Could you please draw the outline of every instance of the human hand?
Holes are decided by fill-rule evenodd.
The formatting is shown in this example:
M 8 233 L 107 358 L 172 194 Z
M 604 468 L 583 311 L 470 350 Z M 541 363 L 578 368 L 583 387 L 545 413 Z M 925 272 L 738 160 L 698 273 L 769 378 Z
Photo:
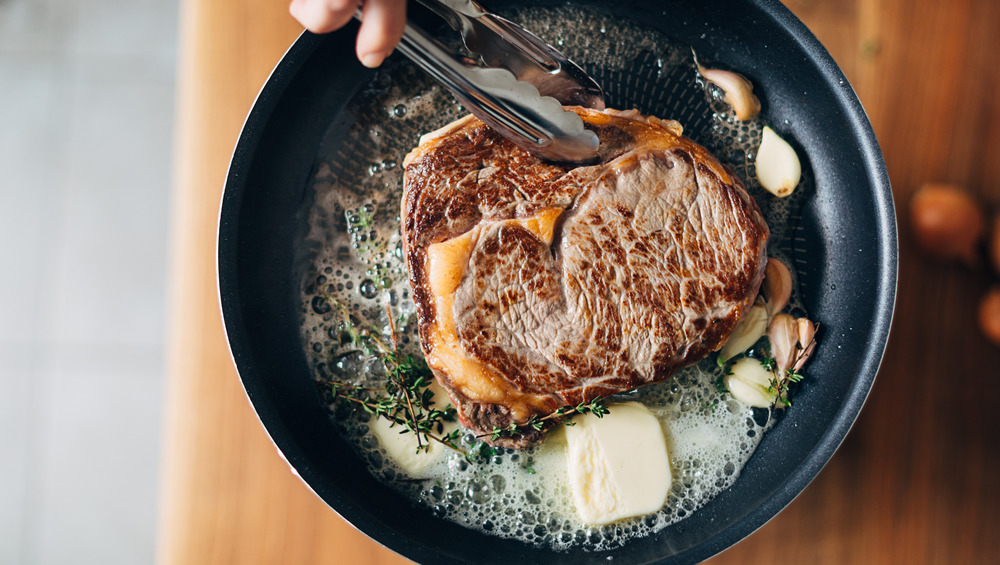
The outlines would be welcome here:
M 393 50 L 400 40 L 406 23 L 405 0 L 292 0 L 289 8 L 290 14 L 312 33 L 327 33 L 340 28 L 350 21 L 360 4 L 362 12 L 362 22 L 356 43 L 356 55 L 365 67 L 373 68 L 378 67 Z

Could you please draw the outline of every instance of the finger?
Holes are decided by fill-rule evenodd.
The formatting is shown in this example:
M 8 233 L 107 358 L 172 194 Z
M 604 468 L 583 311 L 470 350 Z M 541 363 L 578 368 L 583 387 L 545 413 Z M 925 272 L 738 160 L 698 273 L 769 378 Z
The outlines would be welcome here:
M 365 0 L 363 5 L 362 22 L 356 44 L 358 59 L 366 66 L 372 68 L 379 66 L 386 57 L 391 53 L 402 37 L 406 21 L 405 0 Z
M 359 0 L 292 0 L 289 7 L 289 13 L 307 29 L 314 33 L 327 33 L 340 28 L 348 22 L 352 17 L 359 4 Z

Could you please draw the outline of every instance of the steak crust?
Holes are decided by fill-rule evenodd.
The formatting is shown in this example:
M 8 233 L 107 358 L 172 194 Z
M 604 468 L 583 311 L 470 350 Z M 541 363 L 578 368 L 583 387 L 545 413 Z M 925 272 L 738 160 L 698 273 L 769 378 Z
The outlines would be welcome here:
M 405 160 L 402 216 L 404 247 L 423 351 L 440 384 L 447 390 L 464 426 L 478 434 L 543 417 L 559 409 L 669 378 L 678 369 L 697 362 L 722 345 L 754 300 L 763 276 L 769 231 L 757 205 L 737 178 L 703 148 L 681 135 L 680 124 L 630 112 L 572 108 L 600 138 L 602 154 L 595 165 L 571 166 L 543 162 L 508 141 L 470 115 L 425 137 Z M 498 446 L 520 448 L 541 438 L 545 427 L 491 442 Z

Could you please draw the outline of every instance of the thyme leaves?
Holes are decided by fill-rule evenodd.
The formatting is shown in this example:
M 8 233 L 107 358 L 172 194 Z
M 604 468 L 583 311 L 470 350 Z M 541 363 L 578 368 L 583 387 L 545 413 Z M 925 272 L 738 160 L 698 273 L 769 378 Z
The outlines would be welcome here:
M 469 463 L 491 458 L 500 452 L 483 439 L 494 442 L 504 437 L 516 438 L 526 433 L 537 432 L 554 423 L 574 426 L 573 417 L 589 413 L 599 418 L 609 413 L 603 397 L 560 408 L 545 416 L 533 416 L 524 423 L 513 422 L 503 427 L 495 427 L 490 432 L 464 439 L 469 448 L 463 448 L 464 429 L 457 428 L 447 432 L 445 424 L 457 421 L 457 410 L 449 403 L 443 410 L 434 403 L 434 391 L 429 388 L 435 378 L 424 358 L 403 351 L 399 346 L 396 334 L 397 323 L 393 319 L 391 310 L 387 307 L 388 325 L 388 336 L 377 330 L 352 321 L 345 307 L 333 297 L 328 295 L 324 297 L 342 315 L 341 332 L 347 339 L 345 344 L 353 347 L 367 357 L 376 359 L 385 377 L 378 386 L 370 387 L 334 380 L 321 382 L 330 403 L 342 402 L 356 406 L 375 417 L 385 419 L 393 426 L 402 426 L 402 433 L 414 433 L 417 444 L 417 453 L 425 452 L 434 441 L 462 454 Z
M 477 436 L 478 438 L 489 437 L 491 441 L 496 441 L 504 437 L 517 437 L 528 431 L 542 431 L 550 422 L 561 423 L 567 426 L 572 426 L 576 423 L 571 419 L 575 416 L 590 413 L 599 418 L 611 412 L 604 403 L 605 399 L 599 396 L 588 402 L 582 402 L 574 406 L 564 406 L 545 416 L 534 415 L 527 421 L 520 424 L 513 422 L 503 428 L 495 426 L 491 432 Z
M 387 420 L 393 426 L 399 425 L 407 432 L 415 434 L 417 453 L 426 452 L 432 442 L 440 443 L 453 450 L 467 454 L 459 445 L 461 433 L 457 430 L 445 433 L 445 423 L 456 422 L 457 410 L 450 403 L 442 409 L 435 404 L 434 393 L 429 388 L 433 381 L 433 374 L 423 358 L 401 350 L 396 339 L 396 327 L 390 314 L 389 339 L 385 339 L 379 331 L 353 323 L 342 304 L 334 298 L 327 296 L 327 300 L 339 311 L 343 319 L 341 329 L 349 338 L 349 344 L 366 355 L 377 360 L 386 376 L 380 387 L 371 387 L 331 380 L 323 382 L 331 403 L 342 402 L 355 405 L 375 417 Z

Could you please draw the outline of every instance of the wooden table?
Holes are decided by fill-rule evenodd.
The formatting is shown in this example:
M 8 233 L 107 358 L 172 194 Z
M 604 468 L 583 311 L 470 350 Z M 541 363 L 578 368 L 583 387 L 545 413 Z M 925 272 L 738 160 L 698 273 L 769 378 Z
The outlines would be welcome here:
M 994 0 L 788 0 L 789 5 L 827 46 L 857 90 L 883 147 L 900 216 L 900 283 L 893 331 L 882 369 L 864 412 L 842 447 L 812 485 L 781 514 L 748 539 L 716 558 L 715 563 L 1000 563 L 1000 438 L 993 416 L 1000 412 L 1000 348 L 988 345 L 975 331 L 974 305 L 995 274 L 927 261 L 915 249 L 906 212 L 910 195 L 924 181 L 961 183 L 997 208 L 1000 204 L 1000 3 Z M 268 73 L 301 29 L 286 13 L 286 0 L 184 0 L 182 11 L 172 257 L 169 386 L 158 560 L 162 565 L 211 564 L 407 563 L 345 524 L 293 476 L 266 436 L 244 397 L 225 345 L 215 291 L 214 240 L 217 209 L 228 161 L 245 115 Z

